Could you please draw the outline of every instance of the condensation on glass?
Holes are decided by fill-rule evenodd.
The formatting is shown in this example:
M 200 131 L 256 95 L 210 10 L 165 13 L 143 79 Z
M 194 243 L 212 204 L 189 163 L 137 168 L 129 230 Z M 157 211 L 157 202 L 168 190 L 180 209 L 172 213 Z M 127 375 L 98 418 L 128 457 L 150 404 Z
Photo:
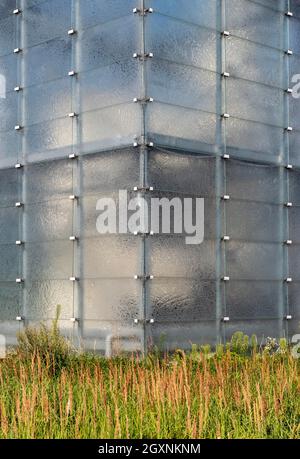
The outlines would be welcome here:
M 155 345 L 170 349 L 198 344 L 224 342 L 239 330 L 262 339 L 268 336 L 292 336 L 299 328 L 300 314 L 300 100 L 291 91 L 300 78 L 300 0 L 0 0 L 0 333 L 5 334 L 9 343 L 14 343 L 17 331 L 25 325 L 53 321 L 59 303 L 61 329 L 76 342 L 110 355 L 120 350 L 143 352 Z M 136 196 L 135 188 L 153 187 L 155 197 L 205 197 L 205 239 L 199 246 L 187 246 L 183 235 L 135 236 L 131 234 L 99 235 L 96 229 L 96 202 L 101 197 L 118 198 L 118 190 L 123 189 Z

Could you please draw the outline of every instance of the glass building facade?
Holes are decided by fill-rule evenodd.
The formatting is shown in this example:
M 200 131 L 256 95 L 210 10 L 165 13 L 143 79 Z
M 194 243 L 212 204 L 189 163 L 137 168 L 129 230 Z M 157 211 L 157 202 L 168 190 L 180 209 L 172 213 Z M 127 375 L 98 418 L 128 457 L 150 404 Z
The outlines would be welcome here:
M 110 354 L 120 349 L 143 351 L 154 344 L 170 349 L 198 344 L 224 342 L 236 331 L 257 335 L 259 339 L 269 336 L 291 336 L 299 332 L 300 312 L 300 102 L 296 88 L 300 71 L 300 0 L 0 0 L 0 333 L 6 335 L 8 343 L 14 343 L 17 331 L 25 325 L 54 320 L 57 304 L 61 305 L 60 324 L 62 331 L 90 348 Z M 97 200 L 103 196 L 117 198 L 119 189 L 126 190 L 133 196 L 197 196 L 205 198 L 205 240 L 198 246 L 185 245 L 184 235 L 111 234 L 101 235 L 96 230 Z

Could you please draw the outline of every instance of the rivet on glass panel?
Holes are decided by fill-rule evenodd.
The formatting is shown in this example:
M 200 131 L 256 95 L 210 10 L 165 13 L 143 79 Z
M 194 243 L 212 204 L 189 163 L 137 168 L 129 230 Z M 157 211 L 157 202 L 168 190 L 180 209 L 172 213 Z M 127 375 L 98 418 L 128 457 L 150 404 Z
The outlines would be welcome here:
M 70 318 L 70 320 L 73 324 L 74 323 L 78 322 L 79 319 L 75 317 L 71 317 L 73 318 Z
M 292 320 L 293 316 L 292 318 L 292 315 L 287 315 L 286 318 L 286 320 L 289 320 L 287 321 Z
M 154 54 L 151 52 L 143 54 L 135 53 L 133 54 L 133 58 L 138 59 L 144 60 L 145 59 L 150 58 L 150 59 L 154 57 Z
M 285 202 L 285 206 L 289 208 L 293 207 L 293 203 L 291 202 L 287 202 L 286 204 Z
M 292 164 L 288 164 L 286 167 L 286 169 L 291 170 L 293 169 L 293 165 Z
M 18 131 L 22 130 L 22 126 L 21 125 L 17 125 L 13 128 L 17 131 Z
M 15 169 L 20 169 L 24 166 L 22 164 L 18 163 L 16 164 L 15 165 Z
M 293 241 L 291 240 L 286 240 L 285 243 L 287 245 L 292 245 L 293 243 Z
M 290 283 L 294 280 L 290 277 L 288 277 L 284 280 L 288 283 Z
M 230 321 L 230 317 L 226 316 L 225 317 L 224 316 L 222 320 L 224 321 L 222 322 L 229 322 Z
M 225 119 L 231 118 L 230 117 L 230 115 L 228 113 L 224 113 L 220 116 Z
M 71 36 L 76 34 L 78 32 L 76 30 L 72 28 L 73 29 L 68 30 L 68 35 Z
M 68 279 L 72 282 L 74 282 L 78 281 L 78 278 L 73 276 Z
M 288 55 L 293 55 L 293 51 L 289 49 L 284 52 Z
M 16 54 L 20 53 L 22 50 L 22 49 L 18 47 L 19 48 L 15 48 L 13 52 Z
M 291 94 L 293 93 L 293 89 L 289 88 L 287 88 L 286 91 L 286 93 Z
M 293 17 L 293 12 L 289 11 L 288 11 L 284 14 L 289 17 Z
M 155 100 L 151 97 L 146 97 L 148 98 L 144 98 L 138 99 L 140 98 L 134 98 L 133 101 L 135 103 L 146 103 L 150 102 L 150 103 L 154 101 Z
M 222 76 L 226 78 L 230 77 L 230 73 L 228 72 L 224 72 L 223 71 Z
M 226 160 L 229 159 L 230 159 L 230 155 L 228 154 L 223 154 L 222 158 Z
M 68 72 L 68 76 L 72 77 L 77 75 L 77 73 L 73 70 L 72 70 Z
M 223 276 L 222 279 L 222 281 L 226 282 L 230 281 L 230 277 L 228 276 Z
M 17 278 L 16 281 L 16 283 L 20 284 L 24 282 L 24 279 L 20 278 Z
M 225 31 L 222 32 L 222 35 L 226 37 L 229 37 L 230 36 L 230 32 L 225 30 Z
M 19 240 L 17 240 L 16 243 L 17 246 L 22 246 L 23 245 L 23 241 Z
M 77 241 L 77 237 L 75 236 L 70 236 L 69 239 L 71 241 Z
M 74 153 L 72 153 L 68 155 L 68 158 L 72 160 L 78 158 L 78 155 Z
M 15 207 L 20 208 L 24 205 L 23 204 L 22 202 L 16 202 L 15 205 Z
M 230 200 L 230 196 L 228 195 L 224 195 L 220 198 L 225 201 L 226 201 Z
M 15 320 L 20 322 L 24 320 L 25 319 L 21 316 L 17 316 L 16 318 L 17 319 Z
M 284 129 L 288 132 L 292 132 L 293 131 L 293 127 L 289 126 Z
M 225 242 L 230 241 L 230 236 L 223 236 L 222 240 Z
M 134 14 L 137 14 L 144 15 L 153 13 L 153 8 L 147 8 L 143 9 L 137 8 L 133 8 L 133 10 L 132 10 Z

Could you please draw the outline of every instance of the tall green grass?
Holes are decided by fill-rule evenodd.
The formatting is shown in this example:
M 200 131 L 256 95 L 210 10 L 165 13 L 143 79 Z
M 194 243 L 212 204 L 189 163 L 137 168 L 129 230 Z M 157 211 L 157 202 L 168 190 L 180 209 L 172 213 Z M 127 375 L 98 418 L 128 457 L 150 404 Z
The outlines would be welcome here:
M 127 357 L 118 357 L 107 360 L 92 355 L 76 354 L 69 349 L 58 333 L 45 337 L 46 329 L 34 330 L 28 329 L 21 335 L 18 348 L 0 363 L 0 438 L 229 438 L 300 438 L 300 361 L 292 357 L 282 342 L 281 352 L 266 351 L 260 352 L 253 337 L 253 345 L 250 352 L 249 341 L 242 335 L 237 335 L 226 349 L 220 345 L 213 354 L 207 346 L 199 350 L 194 346 L 189 354 L 179 351 L 171 355 L 160 356 L 158 352 L 143 359 L 137 356 Z

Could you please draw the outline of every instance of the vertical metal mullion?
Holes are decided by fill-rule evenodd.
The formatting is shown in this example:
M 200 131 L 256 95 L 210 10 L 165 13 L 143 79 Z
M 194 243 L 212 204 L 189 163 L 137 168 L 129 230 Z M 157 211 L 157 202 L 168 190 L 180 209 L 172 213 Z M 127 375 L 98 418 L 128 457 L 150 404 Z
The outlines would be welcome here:
M 26 250 L 26 245 L 23 244 L 20 248 L 21 252 L 21 258 L 20 262 L 22 273 L 25 283 L 22 287 L 22 306 L 21 310 L 22 310 L 21 316 L 25 318 L 25 324 L 28 312 L 27 305 L 26 285 L 27 275 Z M 17 33 L 18 42 L 17 46 L 22 49 L 24 48 L 25 40 L 24 33 L 25 35 L 25 28 L 22 14 L 18 14 L 16 19 L 18 24 Z M 18 67 L 17 71 L 18 79 L 18 85 L 22 88 L 24 87 L 25 79 L 25 70 L 24 55 L 22 52 L 18 57 Z M 26 110 L 23 90 L 18 92 L 18 100 L 19 124 L 24 127 L 25 121 L 25 110 Z M 26 170 L 22 168 L 19 169 L 20 191 L 20 201 L 26 205 Z M 24 165 L 26 164 L 25 151 L 25 144 L 24 133 L 22 133 L 19 149 L 18 158 L 18 163 Z M 19 238 L 21 241 L 25 241 L 26 231 L 25 225 L 24 206 L 21 211 L 20 231 Z M 25 7 L 25 1 L 21 0 L 19 6 L 22 12 Z
M 216 231 L 218 252 L 217 253 L 217 268 L 216 272 L 217 282 L 217 297 L 216 318 L 218 330 L 218 342 L 225 342 L 225 325 L 220 321 L 226 314 L 226 285 L 221 282 L 221 277 L 226 274 L 226 259 L 225 246 L 221 236 L 225 236 L 226 228 L 226 216 L 225 209 L 226 203 L 221 201 L 221 196 L 225 194 L 226 182 L 225 176 L 226 166 L 226 161 L 221 157 L 217 157 L 216 172 L 216 193 L 217 233 Z M 222 75 L 227 71 L 226 66 L 226 38 L 221 34 L 219 39 L 219 58 L 220 88 L 219 111 L 219 115 L 226 112 L 226 80 Z M 220 134 L 221 152 L 222 156 L 227 153 L 226 144 L 226 121 L 219 116 L 218 119 Z M 219 9 L 220 20 L 219 21 L 221 33 L 226 29 L 226 0 L 220 0 Z
M 284 290 L 284 302 L 282 312 L 282 318 L 290 314 L 289 295 L 289 286 L 285 283 Z M 290 19 L 286 15 L 285 20 L 284 34 L 285 40 L 285 48 L 289 50 L 290 40 Z M 289 89 L 290 77 L 290 60 L 293 56 L 286 56 L 285 59 L 286 63 L 285 68 L 286 72 L 285 77 L 285 89 Z M 285 209 L 284 222 L 284 236 L 286 240 L 290 239 L 289 228 L 289 208 Z M 286 92 L 285 97 L 285 102 L 284 106 L 285 112 L 285 118 L 286 126 L 290 126 L 289 112 L 290 106 L 289 102 L 290 94 Z M 286 245 L 284 249 L 284 272 L 286 276 L 290 276 L 289 267 L 289 247 Z M 290 170 L 284 171 L 285 191 L 286 202 L 290 201 L 289 184 L 289 176 L 291 172 Z M 289 139 L 289 134 L 288 131 L 285 135 L 285 163 L 286 165 L 290 164 Z M 286 0 L 286 11 L 291 11 L 291 4 L 290 0 Z M 286 335 L 288 338 L 288 324 L 286 322 L 283 328 Z
M 73 326 L 73 339 L 76 339 L 76 334 L 80 343 L 81 340 L 82 326 L 82 303 L 80 283 L 80 248 L 78 238 L 80 211 L 80 207 L 76 198 L 73 202 L 73 208 L 72 235 L 76 236 L 77 240 L 73 242 L 73 276 L 79 278 L 79 282 L 73 282 L 73 317 L 77 319 Z M 71 99 L 72 103 L 71 111 L 79 115 L 80 113 L 80 99 L 78 77 L 70 79 L 71 89 L 72 95 Z M 75 159 L 76 160 L 72 160 L 72 181 L 73 195 L 77 197 L 80 196 L 80 172 L 79 161 Z M 72 153 L 77 155 L 77 150 L 80 138 L 80 122 L 76 116 L 72 121 Z M 79 45 L 77 35 L 72 37 L 72 48 L 71 67 L 77 72 L 79 61 Z M 79 4 L 78 0 L 72 0 L 71 22 L 70 26 L 76 30 L 78 29 L 79 17 Z
M 142 131 L 141 129 L 142 145 L 140 148 L 140 183 L 142 188 L 145 188 L 147 184 L 147 163 L 148 159 L 147 154 L 147 149 L 145 145 L 146 141 L 146 104 L 142 104 L 141 108 L 142 112 Z M 146 322 L 147 316 L 147 281 L 143 281 L 141 289 L 142 303 L 142 312 L 143 334 L 143 349 L 145 355 L 147 352 L 147 326 Z M 147 248 L 146 237 L 142 237 L 141 242 L 141 254 L 142 274 L 145 279 L 147 273 Z M 146 63 L 145 59 L 141 59 L 141 97 L 145 100 L 147 91 L 146 86 Z M 146 18 L 143 14 L 141 17 L 141 53 L 143 57 L 146 53 L 145 46 L 146 48 L 145 37 L 145 22 Z M 145 0 L 140 0 L 140 7 L 143 12 L 145 8 Z

